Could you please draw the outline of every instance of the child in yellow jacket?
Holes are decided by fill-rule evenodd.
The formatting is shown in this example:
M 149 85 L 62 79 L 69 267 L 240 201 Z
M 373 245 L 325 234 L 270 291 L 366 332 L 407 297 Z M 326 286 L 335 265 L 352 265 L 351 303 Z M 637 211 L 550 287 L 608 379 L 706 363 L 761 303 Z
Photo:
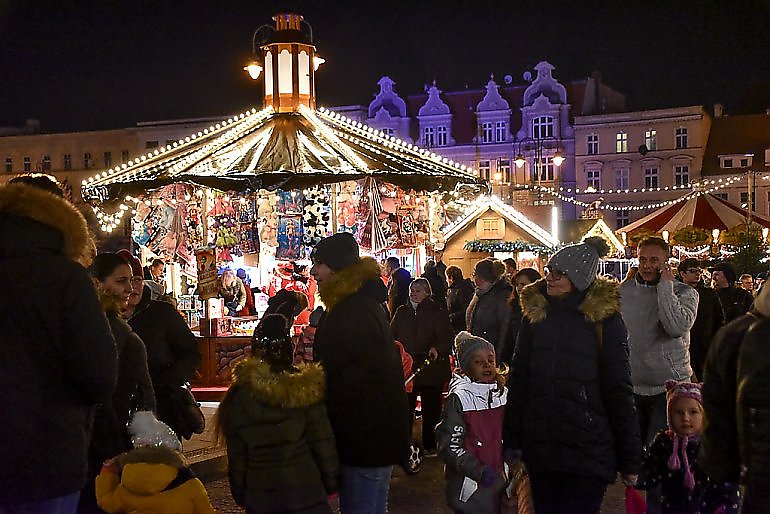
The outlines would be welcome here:
M 204 486 L 185 463 L 180 452 L 181 446 L 173 431 L 165 424 L 157 420 L 151 412 L 137 412 L 129 427 L 135 449 L 105 462 L 96 480 L 96 496 L 99 507 L 110 513 L 132 513 L 215 514 Z

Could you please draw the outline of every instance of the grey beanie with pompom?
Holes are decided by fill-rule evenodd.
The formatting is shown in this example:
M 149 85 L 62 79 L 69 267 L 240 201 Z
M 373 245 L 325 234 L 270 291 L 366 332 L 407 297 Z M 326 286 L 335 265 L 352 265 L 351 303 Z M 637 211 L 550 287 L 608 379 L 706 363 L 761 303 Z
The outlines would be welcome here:
M 466 331 L 462 331 L 457 334 L 454 341 L 455 353 L 459 362 L 461 369 L 466 370 L 472 356 L 474 352 L 480 349 L 484 349 L 493 352 L 495 351 L 494 346 L 483 338 L 473 335 Z
M 589 288 L 597 276 L 600 259 L 609 253 L 609 245 L 602 237 L 594 236 L 585 239 L 580 243 L 564 247 L 552 256 L 548 264 L 549 268 L 566 274 L 577 290 L 584 291 Z

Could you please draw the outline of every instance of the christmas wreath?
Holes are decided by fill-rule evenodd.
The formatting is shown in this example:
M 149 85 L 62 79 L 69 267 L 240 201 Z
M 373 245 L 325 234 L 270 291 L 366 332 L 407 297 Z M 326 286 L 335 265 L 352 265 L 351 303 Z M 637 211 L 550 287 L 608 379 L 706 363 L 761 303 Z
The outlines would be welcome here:
M 673 233 L 671 237 L 671 241 L 673 245 L 685 247 L 687 248 L 700 247 L 711 243 L 711 236 L 708 230 L 692 226 L 686 226 Z

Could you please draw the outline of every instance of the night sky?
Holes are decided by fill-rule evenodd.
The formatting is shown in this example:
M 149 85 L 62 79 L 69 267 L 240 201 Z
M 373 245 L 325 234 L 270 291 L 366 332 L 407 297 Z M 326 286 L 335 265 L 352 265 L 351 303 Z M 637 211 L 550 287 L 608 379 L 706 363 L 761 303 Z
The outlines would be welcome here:
M 251 82 L 241 68 L 250 57 L 252 31 L 261 24 L 272 23 L 271 16 L 284 9 L 297 10 L 312 25 L 319 54 L 327 59 L 316 76 L 319 105 L 367 104 L 377 90 L 376 81 L 385 73 L 394 79 L 401 96 L 417 93 L 435 78 L 440 89 L 480 88 L 492 72 L 500 84 L 506 74 L 522 85 L 522 73 L 544 59 L 556 65 L 555 77 L 563 82 L 583 79 L 597 69 L 606 84 L 626 94 L 629 109 L 724 103 L 727 113 L 764 112 L 770 105 L 770 0 L 711 1 L 707 0 L 525 1 L 404 1 L 270 2 L 255 0 L 193 1 L 74 1 L 0 0 L 0 126 L 23 126 L 25 118 L 39 118 L 44 132 L 130 127 L 139 121 L 226 115 L 260 104 L 262 81 Z

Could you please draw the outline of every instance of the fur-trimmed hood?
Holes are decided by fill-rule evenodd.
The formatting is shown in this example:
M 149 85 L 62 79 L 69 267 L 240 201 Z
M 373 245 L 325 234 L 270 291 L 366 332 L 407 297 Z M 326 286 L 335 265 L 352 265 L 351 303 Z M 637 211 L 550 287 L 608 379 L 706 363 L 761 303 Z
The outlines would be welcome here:
M 569 296 L 576 296 L 576 301 L 580 301 L 578 308 L 589 322 L 595 323 L 605 320 L 620 311 L 620 303 L 618 285 L 614 281 L 601 277 L 597 277 L 589 288 L 583 293 L 576 291 Z M 525 287 L 521 292 L 520 301 L 523 315 L 532 323 L 542 322 L 547 316 L 549 300 L 546 294 L 546 280 L 543 278 Z
M 95 254 L 95 245 L 90 235 L 86 221 L 81 212 L 70 202 L 53 194 L 32 186 L 21 184 L 7 184 L 0 187 L 0 221 L 6 216 L 31 220 L 52 230 L 49 238 L 40 237 L 40 230 L 29 232 L 27 225 L 20 227 L 19 222 L 15 223 L 18 234 L 13 235 L 23 239 L 16 244 L 20 251 L 32 252 L 36 249 L 58 253 L 86 267 L 90 264 Z M 0 253 L 9 254 L 14 250 L 10 248 L 0 248 Z M 8 232 L 12 230 L 8 221 Z
M 373 297 L 380 303 L 384 303 L 387 299 L 387 290 L 380 277 L 381 271 L 379 264 L 372 257 L 362 257 L 359 262 L 334 273 L 323 287 L 319 289 L 319 294 L 326 308 L 330 311 L 343 300 L 363 288 L 367 287 L 366 293 Z
M 298 371 L 294 373 L 273 373 L 268 364 L 254 357 L 252 357 L 239 363 L 233 372 L 234 382 L 252 393 L 259 403 L 280 408 L 301 408 L 310 406 L 323 400 L 325 389 L 325 375 L 321 366 L 316 363 L 301 364 L 297 367 Z

